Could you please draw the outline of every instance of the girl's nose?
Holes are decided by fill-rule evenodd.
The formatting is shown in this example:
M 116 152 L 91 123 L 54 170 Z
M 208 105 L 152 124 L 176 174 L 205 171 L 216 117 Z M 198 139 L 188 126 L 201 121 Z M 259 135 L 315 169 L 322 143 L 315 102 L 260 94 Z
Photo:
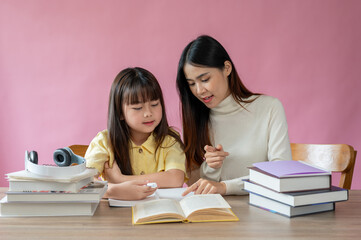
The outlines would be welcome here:
M 152 116 L 152 112 L 150 108 L 148 107 L 146 107 L 144 113 L 144 117 L 151 117 Z

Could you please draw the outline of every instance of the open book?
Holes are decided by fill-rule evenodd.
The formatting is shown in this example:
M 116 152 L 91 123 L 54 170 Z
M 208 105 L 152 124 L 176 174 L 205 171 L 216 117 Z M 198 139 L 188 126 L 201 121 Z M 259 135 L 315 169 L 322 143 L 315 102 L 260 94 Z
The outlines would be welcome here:
M 132 219 L 133 224 L 146 224 L 155 223 L 178 222 L 201 222 L 224 221 L 239 221 L 238 217 L 232 212 L 230 206 L 220 194 L 207 194 L 205 195 L 195 195 L 187 197 L 178 202 L 173 199 L 160 199 L 136 204 L 132 209 L 133 214 Z

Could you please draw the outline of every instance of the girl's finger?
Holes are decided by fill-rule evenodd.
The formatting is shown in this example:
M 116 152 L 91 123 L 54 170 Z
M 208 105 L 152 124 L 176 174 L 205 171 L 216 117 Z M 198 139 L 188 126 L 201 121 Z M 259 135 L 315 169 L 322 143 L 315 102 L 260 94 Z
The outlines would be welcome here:
M 145 185 L 150 181 L 146 180 L 132 180 L 133 184 L 141 186 L 145 186 L 143 185 L 147 186 Z

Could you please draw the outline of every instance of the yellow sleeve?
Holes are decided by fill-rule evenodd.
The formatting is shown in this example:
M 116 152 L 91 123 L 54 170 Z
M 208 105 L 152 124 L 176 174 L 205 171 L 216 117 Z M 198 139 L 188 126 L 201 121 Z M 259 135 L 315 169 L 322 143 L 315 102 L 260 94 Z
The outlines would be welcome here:
M 86 164 L 87 167 L 96 168 L 100 174 L 102 174 L 104 167 L 104 163 L 108 161 L 111 168 L 114 158 L 113 153 L 109 147 L 109 145 L 107 135 L 107 130 L 103 131 L 98 133 L 96 136 L 91 142 L 85 154 Z
M 185 154 L 181 146 L 178 142 L 177 143 L 173 137 L 167 136 L 162 145 L 160 149 L 162 149 L 163 153 L 164 154 L 161 154 L 163 159 L 159 160 L 163 163 L 158 165 L 158 172 L 161 171 L 166 171 L 172 169 L 177 169 L 181 170 L 186 174 L 185 166 L 186 162 L 185 160 L 186 160 Z

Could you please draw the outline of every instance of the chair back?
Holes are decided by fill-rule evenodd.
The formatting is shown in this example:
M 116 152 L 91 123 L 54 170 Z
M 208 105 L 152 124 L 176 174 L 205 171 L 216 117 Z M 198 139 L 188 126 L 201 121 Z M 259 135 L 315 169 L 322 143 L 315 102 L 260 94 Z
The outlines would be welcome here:
M 82 157 L 84 157 L 88 147 L 88 145 L 72 145 L 68 147 L 73 151 L 73 153 Z
M 291 143 L 292 156 L 293 160 L 300 160 L 322 168 L 332 172 L 340 172 L 341 176 L 340 180 L 339 187 L 347 189 L 351 188 L 352 179 L 357 151 L 355 151 L 353 147 L 349 145 L 343 144 L 307 144 Z

